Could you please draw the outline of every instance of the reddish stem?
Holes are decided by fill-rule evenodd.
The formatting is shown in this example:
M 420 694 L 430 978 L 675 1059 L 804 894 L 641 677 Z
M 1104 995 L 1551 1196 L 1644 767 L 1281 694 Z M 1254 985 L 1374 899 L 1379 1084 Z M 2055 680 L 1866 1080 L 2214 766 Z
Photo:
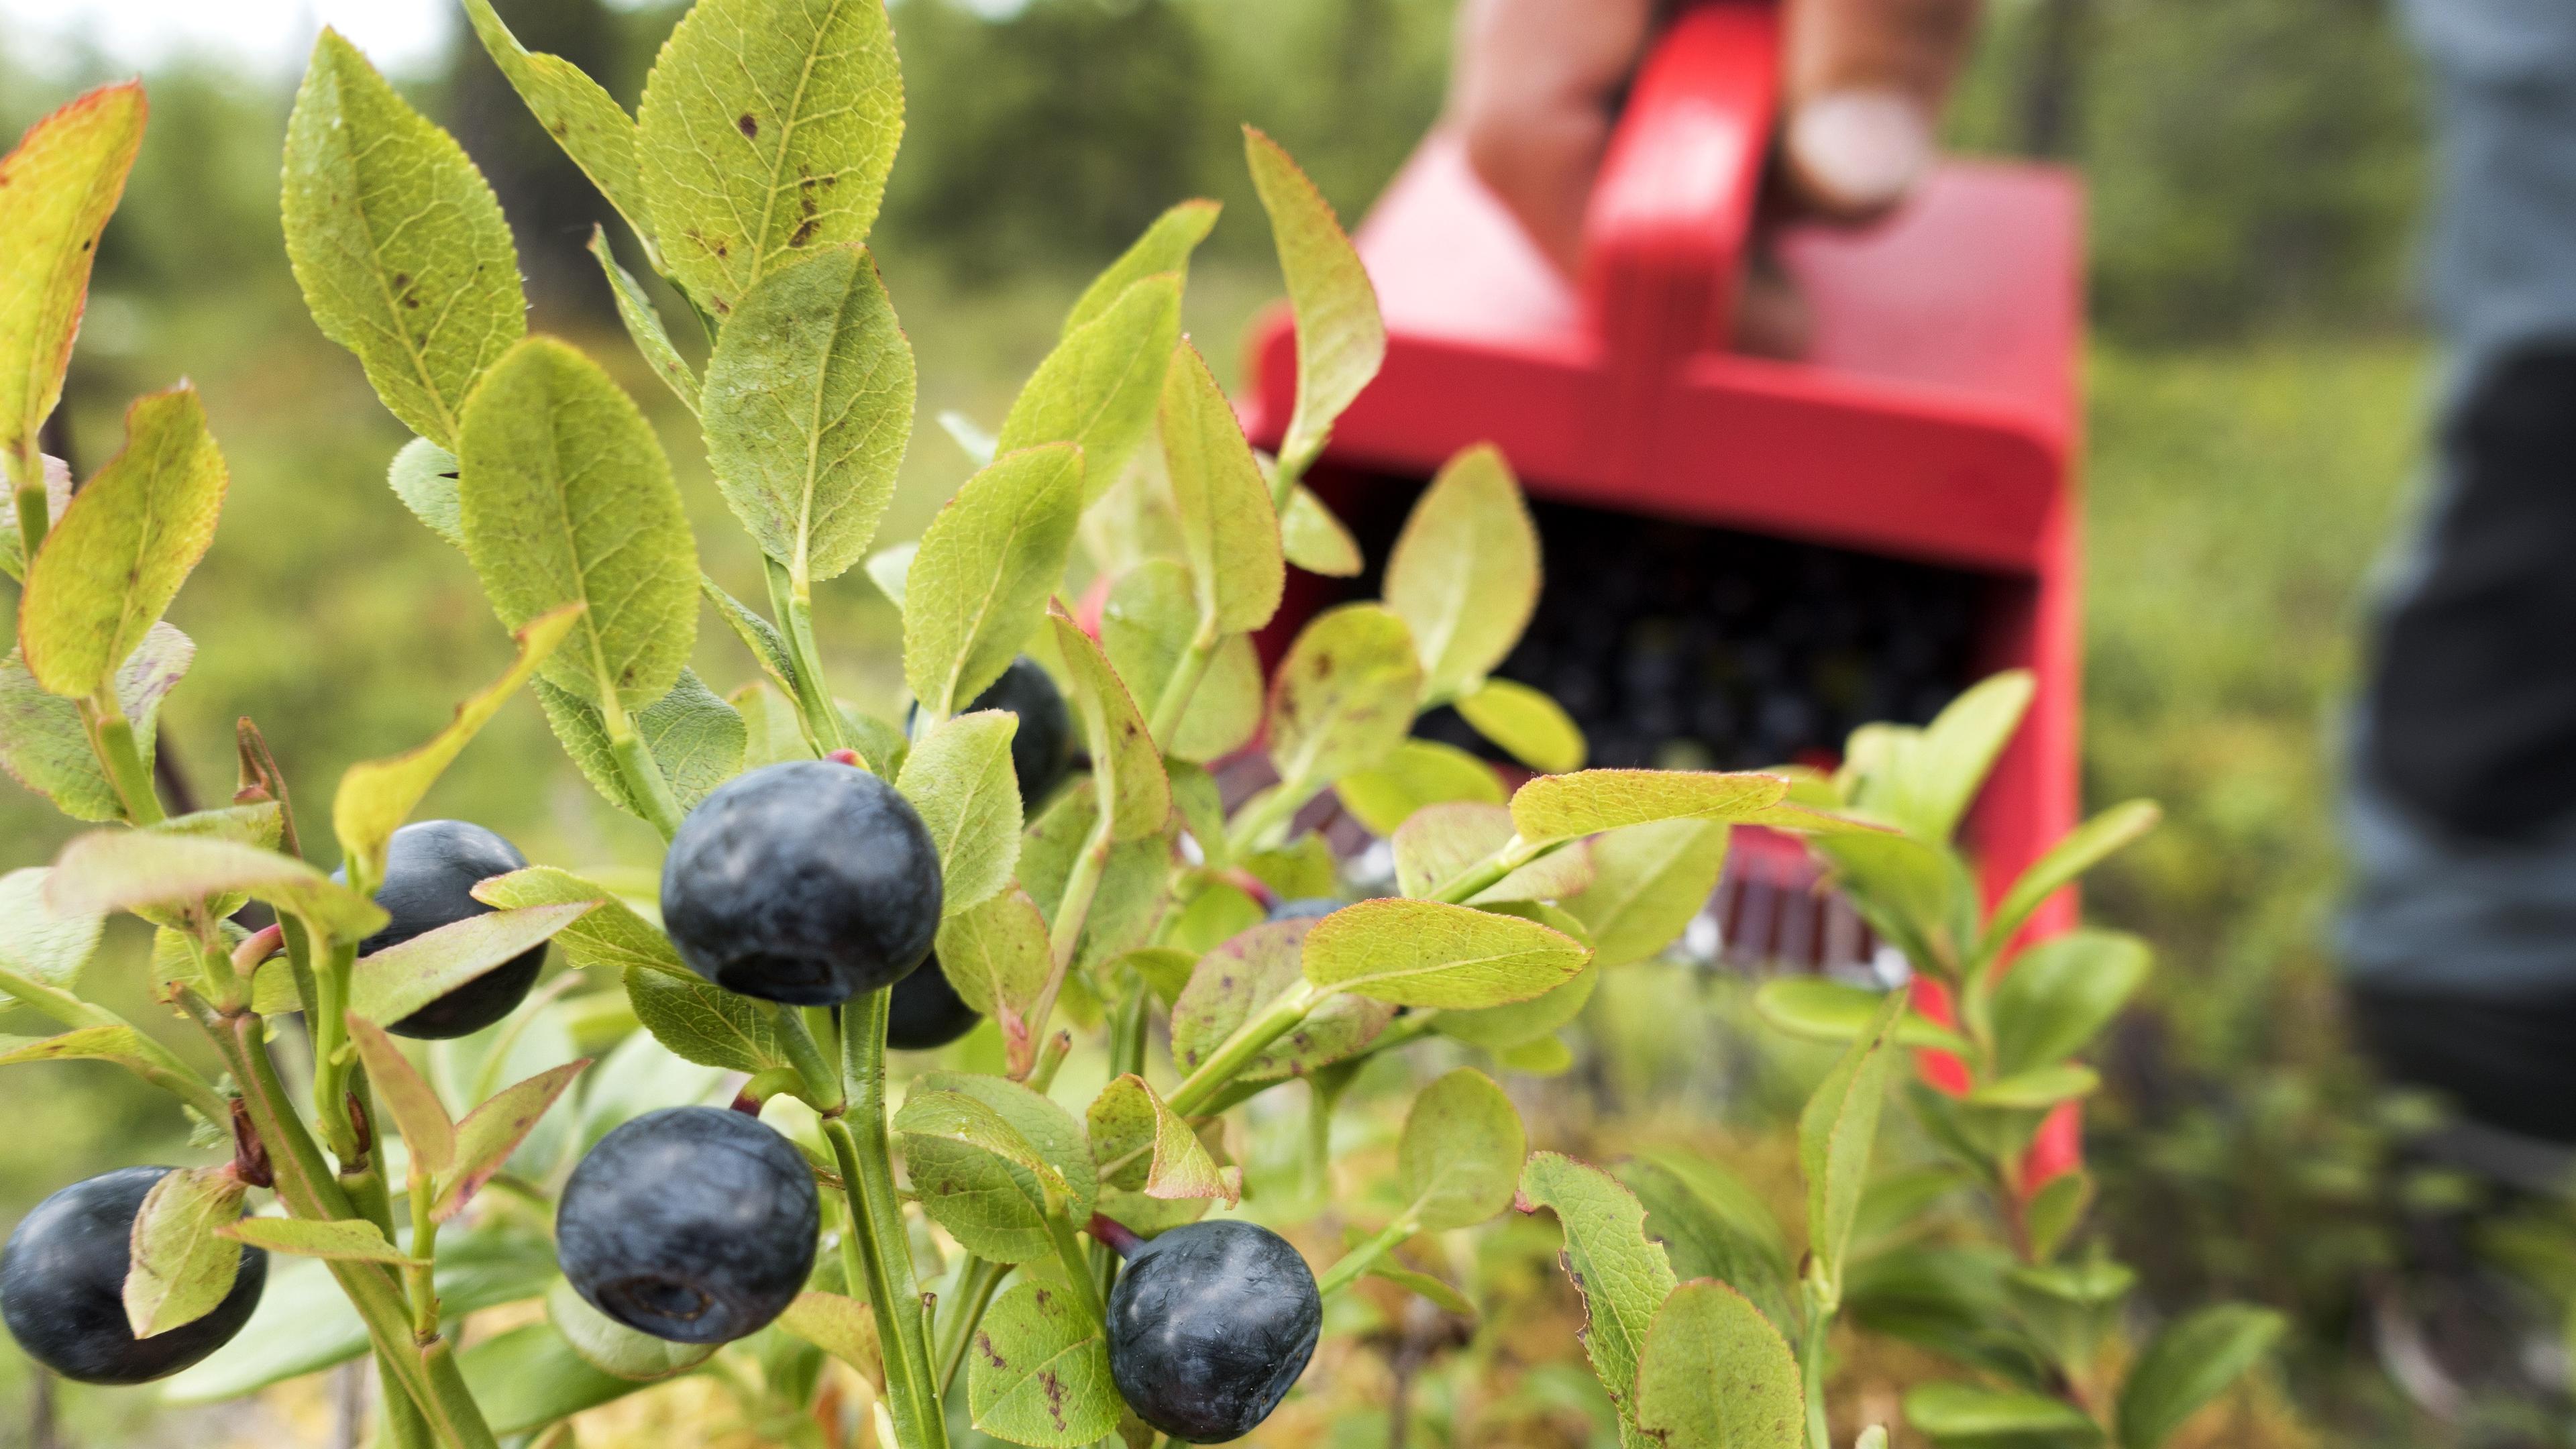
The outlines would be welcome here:
M 1124 1225 L 1096 1212 L 1088 1220 L 1086 1231 L 1096 1241 L 1112 1249 L 1123 1259 L 1132 1258 L 1145 1241 Z
M 265 1144 L 259 1138 L 244 1101 L 237 1096 L 231 1100 L 231 1129 L 235 1144 L 234 1171 L 246 1185 L 261 1188 L 274 1188 L 275 1177 Z

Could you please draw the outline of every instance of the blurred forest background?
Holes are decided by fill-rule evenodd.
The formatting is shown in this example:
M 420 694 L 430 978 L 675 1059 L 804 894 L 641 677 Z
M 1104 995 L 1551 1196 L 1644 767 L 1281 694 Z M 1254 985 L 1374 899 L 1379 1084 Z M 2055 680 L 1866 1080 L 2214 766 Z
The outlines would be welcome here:
M 2059 158 L 2087 172 L 2093 208 L 2087 796 L 2161 798 L 2171 823 L 2099 876 L 2090 909 L 2162 947 L 2152 997 L 2125 1031 L 2093 1132 L 2110 1224 L 2160 1302 L 2241 1295 L 2290 1309 L 2304 1328 L 2273 1388 L 2318 1435 L 2354 1442 L 2424 1442 L 2366 1351 L 2361 1288 L 2388 1267 L 2401 1194 L 2439 1190 L 2379 1172 L 2390 1112 L 2344 1049 L 2320 929 L 2336 883 L 2326 739 L 2354 666 L 2354 614 L 2371 557 L 2396 518 L 2417 456 L 2427 356 L 2410 309 L 2411 246 L 2427 171 L 2415 74 L 2383 0 L 1992 0 L 1982 51 L 1952 117 L 1958 148 Z M 1355 220 L 1439 111 L 1453 0 L 897 0 L 910 123 L 875 243 L 922 367 L 922 418 L 886 540 L 912 536 L 968 468 L 929 419 L 948 407 L 994 423 L 1084 279 L 1173 199 L 1208 194 L 1230 207 L 1194 277 L 1188 323 L 1230 376 L 1249 317 L 1279 289 L 1240 159 L 1238 121 L 1269 129 Z M 203 801 L 230 791 L 234 716 L 258 719 L 313 813 L 347 763 L 416 743 L 507 654 L 465 563 L 407 515 L 382 482 L 402 432 L 307 318 L 281 251 L 277 165 L 293 77 L 183 58 L 150 74 L 153 121 L 125 203 L 106 236 L 66 416 L 84 471 L 118 447 L 123 400 L 187 374 L 203 388 L 234 479 L 218 543 L 172 616 L 200 645 L 194 675 L 164 711 L 163 745 Z M 513 100 L 458 18 L 445 65 L 401 79 L 483 162 L 517 228 L 540 326 L 585 337 L 666 426 L 715 577 L 758 598 L 757 561 L 704 481 L 687 416 L 634 365 L 582 243 L 608 212 Z M 104 1067 L 16 1068 L 0 1146 L 0 1222 L 76 1176 L 184 1151 L 166 1107 Z M 533 706 L 512 705 L 423 811 L 476 819 L 567 865 L 650 855 L 649 831 L 603 806 L 563 759 Z M 631 104 L 675 6 L 500 0 L 524 41 L 575 59 Z M 1628 1010 L 1606 989 L 1593 1026 L 1609 1089 L 1640 1103 L 1697 1054 L 1689 1035 L 1739 1018 L 1731 984 L 1703 983 L 1704 1016 Z M 900 680 L 892 612 L 856 570 L 826 592 L 822 631 L 844 689 L 883 710 Z M 0 125 L 9 134 L 112 69 L 97 58 L 37 71 L 0 31 Z M 0 785 L 8 865 L 42 862 L 69 831 L 38 798 Z M 70 1406 L 86 1442 L 118 1442 L 146 1401 L 91 1394 Z M 0 1346 L 0 1444 L 19 1443 L 25 1360 Z M 731 638 L 703 627 L 699 669 L 722 689 L 751 674 Z

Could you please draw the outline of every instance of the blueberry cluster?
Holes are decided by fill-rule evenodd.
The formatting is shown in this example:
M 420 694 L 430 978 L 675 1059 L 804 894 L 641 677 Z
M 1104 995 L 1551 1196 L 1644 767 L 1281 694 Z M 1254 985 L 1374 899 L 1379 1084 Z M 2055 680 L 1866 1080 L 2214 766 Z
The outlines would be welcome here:
M 1873 720 L 1926 723 L 1971 680 L 1974 625 L 1989 582 L 1977 575 L 1831 548 L 1558 503 L 1532 502 L 1544 550 L 1545 590 L 1530 628 L 1497 673 L 1552 695 L 1586 731 L 1595 766 L 1742 769 L 1835 755 L 1852 728 Z M 1453 712 L 1444 710 L 1424 722 L 1423 733 L 1492 755 Z

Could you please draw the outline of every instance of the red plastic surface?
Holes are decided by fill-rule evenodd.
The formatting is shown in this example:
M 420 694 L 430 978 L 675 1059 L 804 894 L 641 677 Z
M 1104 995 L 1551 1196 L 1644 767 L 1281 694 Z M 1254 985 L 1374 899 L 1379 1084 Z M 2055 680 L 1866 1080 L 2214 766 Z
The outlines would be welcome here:
M 1587 215 L 1586 259 L 1579 282 L 1557 273 L 1471 171 L 1455 136 L 1433 131 L 1354 236 L 1380 296 L 1390 341 L 1383 371 L 1337 424 L 1327 459 L 1358 471 L 1420 479 L 1471 442 L 1499 443 L 1533 494 L 1965 568 L 1993 579 L 1977 668 L 2034 667 L 2039 698 L 1984 794 L 1971 828 L 1992 891 L 2075 823 L 2080 557 L 2075 458 L 2081 324 L 2081 199 L 2073 177 L 2051 167 L 1945 162 L 1899 215 L 1871 229 L 1788 228 L 1773 245 L 1816 320 L 1811 354 L 1794 364 L 1728 353 L 1723 338 L 1742 279 L 1776 100 L 1776 17 L 1768 4 L 1723 0 L 1686 11 L 1667 30 L 1635 81 Z M 1256 335 L 1247 421 L 1257 442 L 1274 446 L 1294 400 L 1294 335 L 1283 310 Z M 2033 927 L 2044 934 L 2072 920 L 2073 900 L 2062 895 Z

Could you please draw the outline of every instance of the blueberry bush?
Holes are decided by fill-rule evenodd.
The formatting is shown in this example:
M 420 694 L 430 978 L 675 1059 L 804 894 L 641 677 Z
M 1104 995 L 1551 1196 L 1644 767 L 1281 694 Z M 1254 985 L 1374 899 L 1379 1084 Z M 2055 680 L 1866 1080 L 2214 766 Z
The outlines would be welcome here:
M 913 356 L 865 243 L 902 129 L 902 81 L 882 5 L 700 0 L 671 34 L 636 113 L 466 0 L 475 33 L 533 112 L 608 199 L 706 342 L 701 370 L 603 236 L 592 245 L 643 361 L 698 419 L 717 488 L 765 557 L 766 611 L 705 578 L 663 443 L 609 372 L 568 342 L 529 334 L 510 229 L 471 161 L 335 33 L 320 37 L 286 132 L 284 233 L 310 311 L 417 438 L 390 461 L 391 491 L 472 564 L 517 659 L 416 750 L 350 768 L 329 799 L 327 846 L 249 719 L 231 804 L 170 818 L 153 783 L 154 715 L 195 651 L 161 616 L 212 539 L 228 473 L 188 386 L 137 400 L 123 451 L 80 486 L 40 452 L 105 226 L 146 121 L 139 86 L 93 91 L 40 122 L 0 166 L 0 440 L 17 520 L 0 558 L 21 582 L 17 647 L 0 667 L 0 764 L 95 831 L 0 881 L 0 1000 L 62 1030 L 0 1043 L 0 1059 L 115 1062 L 176 1096 L 218 1161 L 74 1183 L 21 1222 L 0 1265 L 10 1332 L 58 1373 L 222 1397 L 368 1356 L 382 1382 L 381 1445 L 566 1444 L 570 1416 L 682 1373 L 719 1379 L 765 1440 L 835 1443 L 832 1359 L 856 1371 L 877 1445 L 1217 1443 L 1253 1432 L 1298 1382 L 1337 1298 L 1365 1276 L 1452 1307 L 1458 1290 L 1395 1255 L 1407 1240 L 1546 1209 L 1559 1220 L 1622 1443 L 1826 1449 L 1827 1330 L 1837 1315 L 1939 1347 L 1980 1378 L 1916 1391 L 1907 1417 L 1941 1442 L 2154 1445 L 2262 1351 L 2270 1321 L 2240 1308 L 2185 1319 L 2117 1373 L 2118 1265 L 2061 1258 L 2089 1188 L 2063 1146 L 2092 1074 L 2070 1062 L 2144 975 L 2135 941 L 2076 932 L 2003 961 L 2034 909 L 2153 818 L 2129 806 L 2083 828 L 1986 913 L 1949 838 L 2029 694 L 2015 675 L 1975 689 L 1926 730 L 1864 728 L 1839 775 L 1583 770 L 1584 737 L 1544 693 L 1492 677 L 1536 607 L 1540 548 L 1506 461 L 1471 448 L 1428 485 L 1385 564 L 1383 596 L 1304 619 L 1266 676 L 1255 638 L 1279 616 L 1290 570 L 1357 576 L 1358 548 L 1302 478 L 1383 354 L 1375 295 L 1333 213 L 1282 149 L 1245 132 L 1298 331 L 1296 402 L 1275 455 L 1257 451 L 1178 320 L 1188 262 L 1218 209 L 1177 205 L 1088 289 L 997 431 L 943 417 L 968 477 L 917 543 L 875 547 L 915 414 Z M 1705 907 L 1735 824 L 1802 833 L 1923 983 L 1929 1013 L 1818 981 L 1777 983 L 1763 1008 L 1792 1031 L 1852 1041 L 1800 1124 L 1811 1220 L 1796 1264 L 1713 1163 L 1633 1162 L 1615 1176 L 1542 1150 L 1491 1075 L 1461 1065 L 1414 1096 L 1395 1155 L 1392 1218 L 1319 1272 L 1280 1234 L 1242 1217 L 1227 1115 L 1291 1079 L 1307 1083 L 1314 1150 L 1362 1066 L 1435 1038 L 1507 1070 L 1553 1072 L 1601 973 L 1657 955 Z M 668 842 L 659 878 L 584 878 L 469 823 L 410 818 L 495 712 L 525 687 L 589 782 Z M 834 695 L 812 623 L 815 589 L 860 568 L 901 607 L 908 716 L 872 719 Z M 211 1078 L 83 993 L 105 918 L 148 921 L 153 995 L 201 1033 L 224 1070 Z M 1913 1100 L 1949 1166 L 1870 1175 L 1880 1105 L 1907 1046 L 1940 1054 Z M 1386 841 L 1393 882 L 1356 891 L 1313 826 L 1335 808 Z M 940 1048 L 991 1020 L 999 1071 L 918 1070 L 890 1102 L 886 1051 Z M 742 646 L 750 680 L 721 695 L 689 666 L 707 612 Z M 1411 730 L 1444 706 L 1527 769 L 1512 776 Z M 1050 1095 L 1079 1034 L 1107 1056 L 1107 1084 L 1083 1104 Z M 1984 1187 L 1992 1211 L 1947 1222 L 1930 1207 L 1959 1182 Z M 505 1327 L 460 1346 L 468 1314 L 531 1303 Z

